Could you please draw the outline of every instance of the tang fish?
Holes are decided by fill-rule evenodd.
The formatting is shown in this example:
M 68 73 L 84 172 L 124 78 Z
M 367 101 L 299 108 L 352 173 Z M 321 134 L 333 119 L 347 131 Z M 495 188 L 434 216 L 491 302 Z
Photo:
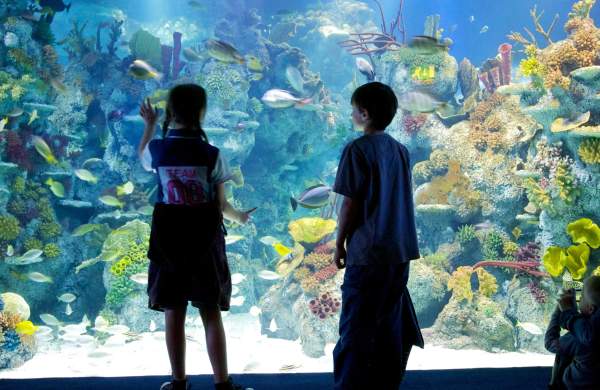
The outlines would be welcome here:
M 44 274 L 37 272 L 31 272 L 25 275 L 31 280 L 35 282 L 42 283 L 53 283 L 53 279 L 50 277 Z
M 70 293 L 65 293 L 58 297 L 57 297 L 59 301 L 61 301 L 65 303 L 69 303 L 73 302 L 77 298 L 74 294 Z
M 399 106 L 404 110 L 412 112 L 423 113 L 430 113 L 435 111 L 441 107 L 445 106 L 445 103 L 443 103 L 434 98 L 430 95 L 424 92 L 412 91 L 413 92 L 408 92 L 401 96 L 398 100 Z
M 262 279 L 269 280 L 275 280 L 280 278 L 281 276 L 278 274 L 272 271 L 266 270 L 262 270 L 258 272 L 258 276 Z
M 72 233 L 72 236 L 77 237 L 82 236 L 96 230 L 102 226 L 101 224 L 83 224 L 74 229 Z
M 65 194 L 65 189 L 62 183 L 58 181 L 53 180 L 52 178 L 48 178 L 45 182 L 49 187 L 52 193 L 56 196 L 62 198 L 64 198 Z
M 34 325 L 31 321 L 22 321 L 18 323 L 17 323 L 15 327 L 16 334 L 17 333 L 21 335 L 32 335 L 37 331 L 38 327 Z
M 57 165 L 58 161 L 53 154 L 52 151 L 44 139 L 38 136 L 32 136 L 32 143 L 37 151 L 48 163 Z
M 6 115 L 10 116 L 8 117 L 17 117 L 21 116 L 24 112 L 22 108 L 16 107 Z
M 248 55 L 244 58 L 246 58 L 246 65 L 249 70 L 255 72 L 261 72 L 265 69 L 260 59 L 255 56 L 251 55 Z
M 185 48 L 182 53 L 184 58 L 189 61 L 192 62 L 198 62 L 202 60 L 202 59 L 201 55 L 194 50 L 189 48 Z
M 288 66 L 286 69 L 286 78 L 288 82 L 292 87 L 293 89 L 302 94 L 304 93 L 304 80 L 300 72 L 296 67 L 292 66 Z
M 125 204 L 115 197 L 111 195 L 104 195 L 99 198 L 100 202 L 108 206 L 123 208 L 124 205 Z
M 299 205 L 305 208 L 312 209 L 320 208 L 326 206 L 329 202 L 331 194 L 332 188 L 323 184 L 319 184 L 308 188 L 302 192 L 298 198 L 290 197 L 290 200 L 292 208 L 295 211 Z
M 220 61 L 228 63 L 235 63 L 244 64 L 245 60 L 243 56 L 233 46 L 228 43 L 219 40 L 209 39 L 206 43 L 207 53 L 212 57 Z
M 429 55 L 437 53 L 443 50 L 447 47 L 434 37 L 422 35 L 413 37 L 407 46 L 418 54 L 423 55 Z
M 34 109 L 30 115 L 30 117 L 28 122 L 28 126 L 32 124 L 35 120 L 39 118 L 37 109 Z
M 5 263 L 13 265 L 25 265 L 40 262 L 42 261 L 41 256 L 43 253 L 43 251 L 38 249 L 31 249 L 22 255 L 18 257 L 14 258 L 10 257 L 5 259 Z M 14 249 L 13 252 L 14 255 Z
M 154 79 L 158 80 L 162 79 L 163 75 L 146 62 L 142 60 L 135 60 L 129 67 L 129 74 L 133 76 L 134 78 L 142 80 Z
M 74 172 L 77 177 L 82 180 L 90 183 L 95 184 L 98 182 L 98 178 L 92 173 L 89 170 L 81 168 L 82 169 L 76 169 Z
M 40 318 L 46 325 L 53 326 L 61 326 L 62 322 L 57 319 L 54 315 L 46 313 L 42 314 L 40 314 Z
M 133 192 L 134 188 L 134 185 L 130 180 L 122 185 L 116 187 L 116 192 L 117 196 L 129 195 Z
M 360 73 L 366 76 L 368 81 L 370 82 L 375 80 L 375 74 L 374 69 L 370 62 L 365 59 L 361 57 L 357 57 L 355 61 L 357 69 L 358 69 Z
M 313 100 L 309 98 L 303 99 L 295 97 L 288 91 L 279 89 L 272 89 L 265 92 L 261 99 L 267 106 L 274 108 L 286 108 L 294 106 L 298 107 L 309 103 Z

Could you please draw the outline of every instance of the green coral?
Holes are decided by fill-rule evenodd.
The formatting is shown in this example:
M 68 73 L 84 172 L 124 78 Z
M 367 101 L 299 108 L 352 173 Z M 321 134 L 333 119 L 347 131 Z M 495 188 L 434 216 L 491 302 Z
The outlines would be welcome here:
M 466 266 L 460 266 L 453 272 L 449 280 L 447 285 L 448 289 L 452 291 L 453 297 L 459 301 L 466 300 L 469 302 L 471 302 L 473 298 L 473 292 L 471 286 L 471 281 L 472 267 Z
M 43 250 L 44 254 L 47 258 L 55 258 L 59 256 L 60 256 L 61 252 L 60 248 L 57 244 L 53 243 L 49 243 L 44 246 Z
M 28 237 L 24 242 L 24 247 L 25 251 L 28 251 L 32 249 L 39 249 L 41 250 L 44 246 L 42 241 L 34 237 Z
M 133 34 L 129 42 L 129 47 L 132 54 L 136 59 L 147 61 L 149 63 L 158 70 L 162 70 L 162 51 L 160 39 L 154 36 L 146 30 L 140 29 Z
M 7 59 L 22 73 L 33 73 L 35 69 L 36 64 L 35 59 L 27 54 L 24 49 L 18 48 L 9 48 L 7 52 Z M 13 100 L 18 100 L 17 98 Z
M 433 254 L 428 255 L 423 258 L 424 263 L 435 269 L 440 270 L 448 270 L 450 267 L 450 262 L 447 256 L 441 253 L 437 252 Z
M 112 310 L 116 310 L 120 308 L 126 299 L 131 293 L 135 291 L 135 282 L 127 278 L 119 277 L 114 280 L 111 285 L 106 295 L 105 301 L 108 309 Z
M 24 74 L 19 78 L 15 78 L 7 72 L 0 71 L 0 104 L 12 104 L 14 105 L 19 103 L 30 89 L 37 86 L 39 81 L 28 74 Z
M 561 200 L 562 200 L 568 205 L 572 204 L 580 194 L 580 190 L 577 185 L 576 179 L 572 173 L 570 168 L 565 161 L 561 161 L 557 166 L 553 176 L 554 176 L 554 182 L 558 190 L 558 194 Z
M 9 214 L 2 214 L 0 217 L 0 241 L 11 241 L 16 239 L 20 233 L 21 229 L 19 222 L 13 215 Z
M 205 87 L 209 96 L 215 96 L 221 104 L 227 106 L 236 99 L 237 95 L 236 85 L 244 80 L 236 70 L 220 65 L 216 65 L 207 75 L 199 74 L 197 77 L 197 82 Z
M 579 156 L 584 163 L 591 165 L 600 164 L 600 139 L 596 138 L 589 138 L 582 141 L 579 146 L 578 151 Z
M 483 255 L 486 260 L 497 260 L 502 258 L 503 249 L 504 245 L 504 238 L 498 231 L 492 230 L 486 234 L 483 240 Z
M 553 213 L 554 208 L 551 196 L 549 191 L 545 188 L 540 185 L 535 179 L 531 178 L 527 178 L 524 183 L 528 199 L 531 202 L 538 208 Z
M 459 229 L 457 233 L 457 238 L 458 240 L 461 245 L 465 245 L 477 239 L 476 232 L 475 228 L 471 225 L 464 225 L 459 228 Z
M 61 234 L 62 230 L 61 225 L 55 222 L 42 222 L 38 229 L 39 236 L 45 241 L 51 240 L 55 238 Z
M 498 289 L 497 279 L 490 273 L 486 271 L 482 268 L 478 268 L 475 272 L 477 273 L 479 284 L 478 292 L 482 295 L 487 296 L 485 297 L 490 297 L 496 293 Z
M 38 208 L 40 219 L 44 222 L 52 222 L 56 221 L 55 213 L 50 200 L 46 197 L 41 197 L 38 202 Z
M 512 241 L 508 240 L 505 240 L 503 244 L 503 249 L 502 251 L 504 255 L 508 258 L 512 259 L 516 253 L 519 249 L 520 248 L 518 244 Z
M 17 176 L 14 180 L 12 184 L 11 189 L 13 193 L 20 194 L 24 192 L 26 187 L 26 182 L 24 178 L 20 176 Z

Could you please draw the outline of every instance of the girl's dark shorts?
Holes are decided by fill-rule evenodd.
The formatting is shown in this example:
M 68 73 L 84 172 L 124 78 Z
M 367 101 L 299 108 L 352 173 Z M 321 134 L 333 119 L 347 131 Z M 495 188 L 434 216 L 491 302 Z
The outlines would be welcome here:
M 187 218 L 180 218 L 178 226 L 158 226 L 162 218 L 154 211 L 150 242 L 148 280 L 147 292 L 149 297 L 149 309 L 160 311 L 167 309 L 186 307 L 190 300 L 195 307 L 217 308 L 223 311 L 229 310 L 231 294 L 231 277 L 226 257 L 224 233 L 220 227 L 208 246 L 199 247 L 197 243 L 203 240 L 194 239 L 194 233 L 199 231 L 198 221 L 192 222 Z M 157 247 L 158 241 L 170 240 L 168 245 L 164 245 L 168 251 L 175 252 L 176 261 L 167 261 L 160 255 L 166 252 L 152 249 Z M 159 230 L 162 235 L 160 240 L 157 237 Z

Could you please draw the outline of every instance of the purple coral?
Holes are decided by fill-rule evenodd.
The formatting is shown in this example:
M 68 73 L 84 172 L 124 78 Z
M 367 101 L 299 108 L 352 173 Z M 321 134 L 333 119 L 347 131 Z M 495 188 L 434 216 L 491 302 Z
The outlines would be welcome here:
M 309 307 L 312 313 L 317 316 L 321 319 L 325 319 L 329 316 L 332 316 L 340 309 L 341 303 L 338 298 L 332 297 L 331 293 L 327 292 L 328 293 L 321 294 L 318 298 L 312 299 L 309 303 Z
M 518 249 L 515 255 L 515 261 L 520 262 L 528 262 L 535 261 L 539 262 L 540 258 L 539 256 L 540 246 L 535 242 L 528 242 L 527 244 Z
M 185 63 L 180 61 L 181 46 L 182 33 L 178 32 L 174 32 L 173 35 L 174 46 L 173 51 L 173 59 L 172 78 L 176 80 L 179 74 Z
M 165 79 L 169 79 L 170 75 L 171 58 L 172 58 L 173 53 L 173 49 L 171 46 L 165 45 L 161 45 L 161 50 L 162 66 L 163 72 Z
M 533 281 L 528 284 L 528 287 L 530 291 L 530 292 L 534 298 L 539 304 L 543 304 L 546 303 L 547 299 L 547 294 L 545 290 L 541 287 L 539 283 Z

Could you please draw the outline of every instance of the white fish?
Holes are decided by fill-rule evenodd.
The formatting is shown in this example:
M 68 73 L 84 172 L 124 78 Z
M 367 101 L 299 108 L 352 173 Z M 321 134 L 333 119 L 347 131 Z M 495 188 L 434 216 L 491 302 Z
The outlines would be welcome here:
M 286 78 L 288 82 L 292 87 L 293 89 L 302 94 L 304 93 L 304 80 L 300 72 L 296 67 L 292 66 L 287 66 L 286 71 Z
M 111 355 L 109 352 L 102 350 L 98 349 L 89 353 L 88 354 L 87 356 L 91 358 L 102 358 L 107 357 Z
M 19 45 L 19 39 L 18 37 L 15 33 L 11 32 L 7 32 L 4 37 L 4 44 L 6 47 L 13 48 Z
M 40 318 L 46 325 L 53 326 L 61 326 L 62 322 L 57 319 L 54 315 L 46 313 L 42 314 L 40 314 Z
M 147 285 L 148 283 L 148 274 L 145 272 L 141 272 L 143 273 L 137 273 L 133 275 L 130 276 L 130 279 L 135 282 L 142 285 Z
M 485 25 L 481 28 L 480 33 L 481 34 L 485 33 L 489 30 L 489 26 Z
M 249 314 L 255 317 L 257 317 L 262 311 L 259 307 L 255 306 L 252 306 L 249 311 Z
M 125 325 L 118 324 L 116 325 L 112 325 L 107 327 L 107 332 L 113 334 L 113 335 L 122 334 L 129 332 L 130 328 L 129 327 Z
M 86 314 L 84 314 L 82 318 L 81 325 L 87 328 L 87 327 L 91 326 L 91 323 L 88 318 Z
M 86 327 L 81 324 L 68 324 L 68 325 L 61 327 L 61 330 L 68 334 L 80 335 L 85 333 L 87 332 Z
M 57 297 L 59 301 L 61 301 L 65 303 L 69 303 L 73 302 L 77 298 L 74 294 L 70 293 L 65 293 L 58 297 Z
M 103 317 L 101 316 L 97 316 L 94 323 L 94 330 L 102 331 L 106 331 L 109 325 L 109 322 Z
M 65 313 L 68 317 L 69 316 L 73 313 L 73 311 L 71 307 L 70 303 L 67 303 L 66 306 Z
M 279 329 L 277 324 L 275 320 L 275 318 L 273 318 L 270 323 L 269 328 L 269 329 L 271 332 L 275 332 Z
M 533 335 L 541 335 L 543 334 L 543 330 L 537 325 L 533 323 L 529 322 L 521 323 L 522 322 L 517 322 L 517 327 L 521 327 L 523 329 L 527 332 Z
M 241 235 L 232 235 L 228 234 L 225 238 L 225 241 L 226 245 L 229 245 L 237 242 L 245 238 Z
M 370 62 L 365 59 L 361 57 L 357 57 L 355 61 L 357 69 L 358 69 L 360 73 L 366 76 L 368 81 L 372 81 L 376 78 L 375 77 L 374 69 Z
M 50 334 L 40 334 L 39 331 L 35 333 L 36 340 L 39 342 L 49 342 L 55 339 L 54 335 Z
M 445 104 L 436 99 L 430 95 L 426 93 L 417 91 L 412 91 L 404 94 L 398 99 L 398 103 L 400 107 L 404 110 L 412 112 L 429 113 L 433 112 Z
M 232 275 L 231 276 L 231 280 L 233 285 L 239 284 L 246 279 L 246 276 L 240 273 L 236 273 Z
M 86 165 L 99 163 L 103 161 L 102 159 L 94 157 L 95 158 L 90 158 L 83 162 L 82 164 L 82 168 L 86 166 Z
M 35 263 L 42 261 L 41 256 L 43 253 L 43 251 L 39 249 L 31 249 L 22 255 L 16 258 L 7 259 L 5 260 L 7 264 L 16 265 L 23 265 Z M 14 247 L 13 249 L 13 255 L 14 253 Z
M 9 257 L 12 257 L 14 254 L 14 248 L 13 246 L 9 244 L 7 247 L 6 251 L 6 255 Z
M 259 239 L 260 242 L 266 245 L 271 246 L 276 244 L 280 242 L 281 241 L 272 236 L 264 236 Z
M 241 306 L 243 305 L 245 301 L 245 297 L 243 296 L 239 296 L 237 297 L 231 298 L 231 303 L 230 301 L 231 306 Z
M 142 60 L 134 60 L 132 64 L 129 67 L 129 74 L 136 78 L 141 80 L 145 80 L 152 79 L 161 80 L 164 75 L 160 73 L 148 63 Z
M 157 328 L 157 326 L 155 322 L 153 321 L 155 320 L 150 320 L 149 328 L 150 332 L 154 332 Z
M 35 282 L 42 283 L 53 283 L 53 282 L 52 278 L 48 276 L 38 272 L 31 272 L 25 275 L 31 280 Z
M 470 15 L 468 21 L 469 19 L 469 22 L 473 23 L 475 21 L 475 17 L 474 15 Z
M 262 279 L 269 280 L 275 280 L 280 278 L 280 275 L 272 271 L 268 270 L 262 270 L 258 272 L 258 276 Z
M 240 291 L 239 287 L 235 285 L 233 286 L 232 287 L 231 295 L 237 295 Z
M 59 336 L 60 340 L 67 342 L 75 343 L 80 335 L 79 334 L 71 333 L 66 333 Z
M 298 98 L 293 96 L 289 91 L 278 89 L 272 89 L 265 92 L 261 99 L 263 103 L 272 108 L 286 108 L 294 106 L 301 106 L 309 103 L 313 100 L 309 98 L 305 99 Z

